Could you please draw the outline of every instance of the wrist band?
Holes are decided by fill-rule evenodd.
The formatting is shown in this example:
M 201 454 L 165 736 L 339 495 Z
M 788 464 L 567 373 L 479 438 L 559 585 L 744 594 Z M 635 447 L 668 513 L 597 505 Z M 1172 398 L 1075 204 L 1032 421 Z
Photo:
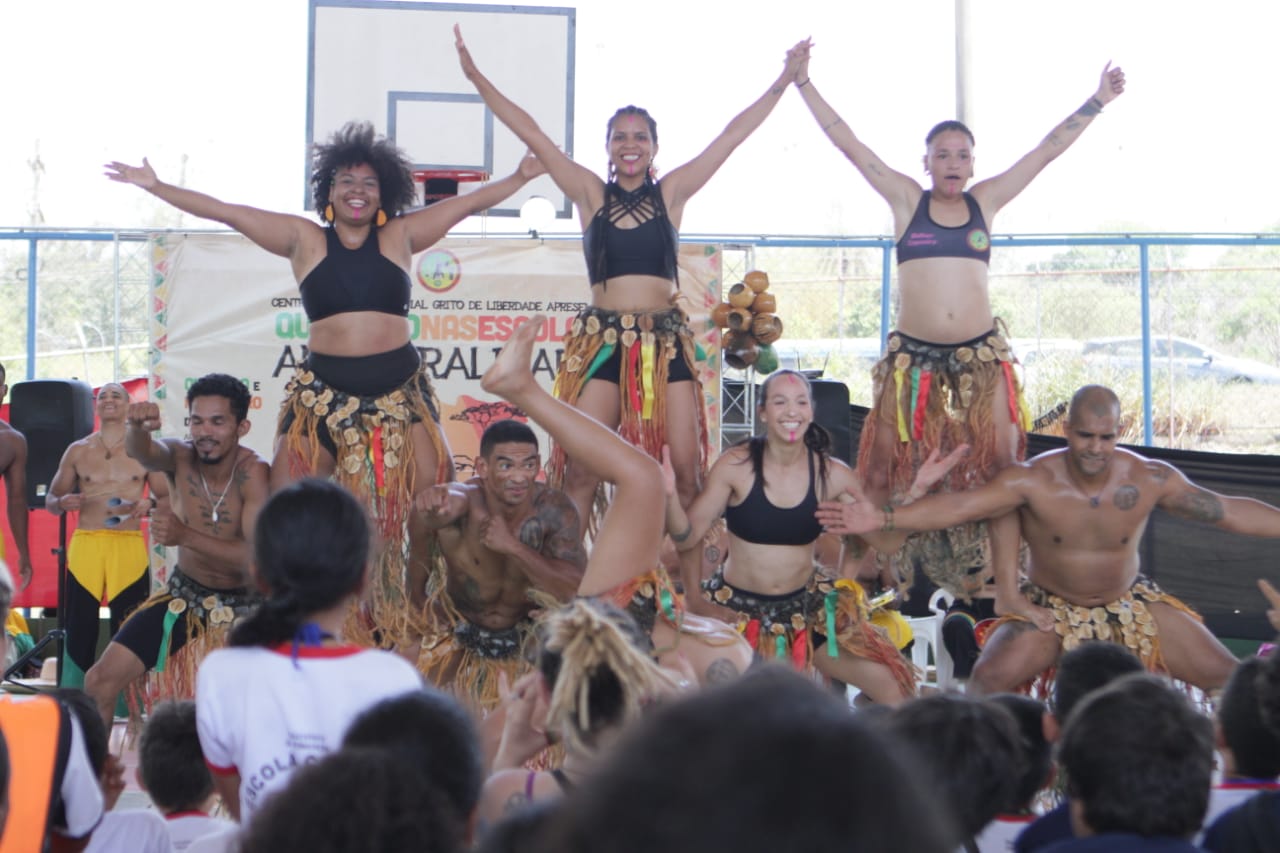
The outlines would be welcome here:
M 888 533 L 893 532 L 895 528 L 894 521 L 894 508 L 891 503 L 887 503 L 881 508 L 885 515 L 885 519 L 881 528 L 881 532 Z
M 801 88 L 809 84 L 812 81 L 808 78 L 803 82 L 797 82 L 797 88 Z

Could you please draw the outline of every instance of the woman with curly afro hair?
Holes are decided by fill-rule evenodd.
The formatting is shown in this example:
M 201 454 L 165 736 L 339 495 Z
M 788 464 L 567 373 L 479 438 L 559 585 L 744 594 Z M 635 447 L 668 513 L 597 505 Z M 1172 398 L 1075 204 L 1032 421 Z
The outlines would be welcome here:
M 140 167 L 114 161 L 106 166 L 108 178 L 140 187 L 183 212 L 229 225 L 269 252 L 290 259 L 310 325 L 308 353 L 285 392 L 271 469 L 272 491 L 305 476 L 332 477 L 361 498 L 376 519 L 383 543 L 378 558 L 378 573 L 367 602 L 371 624 L 386 642 L 410 643 L 420 631 L 415 608 L 405 607 L 406 588 L 416 594 L 423 588 L 431 535 L 412 520 L 413 497 L 452 476 L 451 457 L 438 421 L 438 407 L 429 379 L 410 337 L 411 257 L 440 240 L 456 223 L 503 200 L 544 170 L 536 158 L 527 155 L 516 171 L 473 192 L 406 213 L 414 193 L 408 159 L 392 140 L 376 135 L 372 124 L 351 122 L 316 147 L 312 177 L 313 200 L 321 222 L 227 202 L 161 181 L 145 157 Z M 403 544 L 407 535 L 411 545 L 407 579 Z

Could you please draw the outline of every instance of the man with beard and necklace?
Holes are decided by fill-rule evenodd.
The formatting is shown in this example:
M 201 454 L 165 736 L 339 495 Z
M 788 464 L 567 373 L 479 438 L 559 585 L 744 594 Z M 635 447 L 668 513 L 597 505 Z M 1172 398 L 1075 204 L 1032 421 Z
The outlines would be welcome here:
M 141 528 L 141 519 L 169 494 L 166 480 L 160 473 L 150 473 L 124 452 L 125 420 L 131 398 L 122 384 L 110 381 L 99 388 L 94 402 L 100 429 L 69 445 L 49 486 L 45 508 L 54 515 L 79 512 L 67 553 L 69 581 L 65 595 L 65 640 L 61 687 L 81 687 L 97 653 L 99 609 L 104 594 L 109 608 L 111 635 L 118 631 L 125 617 L 148 597 L 150 590 L 148 549 Z
M 251 427 L 247 417 L 250 396 L 244 382 L 225 374 L 210 374 L 197 379 L 186 392 L 190 439 L 151 438 L 160 425 L 159 407 L 153 403 L 132 403 L 128 410 L 124 449 L 147 469 L 167 475 L 172 508 L 160 507 L 151 520 L 152 542 L 177 547 L 178 559 L 165 588 L 150 597 L 121 627 L 98 662 L 86 673 L 85 690 L 95 699 L 108 722 L 118 693 L 149 671 L 155 672 L 142 693 L 129 696 L 145 706 L 160 698 L 193 698 L 196 668 L 207 652 L 222 645 L 234 619 L 252 607 L 258 596 L 248 588 L 249 544 L 246 539 L 268 494 L 269 464 L 254 451 L 238 443 Z
M 531 612 L 541 604 L 568 602 L 577 591 L 586 564 L 577 509 L 565 493 L 536 481 L 542 466 L 536 435 L 525 423 L 511 419 L 494 422 L 482 434 L 475 477 L 464 483 L 438 484 L 422 502 L 426 524 L 435 529 L 446 567 L 444 589 L 427 604 L 431 627 L 418 667 L 435 683 L 480 708 L 491 710 L 499 700 L 498 674 L 503 671 L 511 681 L 532 667 L 525 648 L 533 636 Z
M 1151 514 L 1157 507 L 1179 518 L 1209 524 L 1228 532 L 1261 537 L 1280 537 L 1280 509 L 1250 498 L 1218 494 L 1193 483 L 1173 466 L 1116 446 L 1120 434 L 1121 404 L 1112 389 L 1088 384 L 1074 394 L 1067 414 L 1067 446 L 1001 470 L 988 484 L 969 491 L 926 497 L 907 506 L 878 508 L 861 496 L 852 504 L 823 503 L 817 515 L 831 533 L 854 534 L 871 530 L 922 530 L 946 528 L 963 521 L 995 517 L 1016 510 L 1030 556 L 1025 592 L 1034 604 L 1051 611 L 1055 630 L 1044 632 L 1025 617 L 1006 616 L 996 624 L 974 668 L 970 686 L 983 694 L 1009 691 L 1053 667 L 1061 653 L 1091 640 L 1121 643 L 1136 653 L 1146 667 L 1207 690 L 1222 688 L 1238 661 L 1187 606 L 1161 590 L 1140 571 L 1139 544 Z

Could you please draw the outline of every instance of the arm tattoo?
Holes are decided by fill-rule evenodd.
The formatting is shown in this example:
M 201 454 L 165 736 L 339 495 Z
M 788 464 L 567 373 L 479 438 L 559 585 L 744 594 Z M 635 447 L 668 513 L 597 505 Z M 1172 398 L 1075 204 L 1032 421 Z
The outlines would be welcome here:
M 880 163 L 874 161 L 868 164 L 868 169 L 872 172 L 878 176 L 883 177 L 884 174 L 880 167 Z
M 1164 507 L 1172 513 L 1183 518 L 1213 524 L 1220 522 L 1224 516 L 1224 509 L 1221 502 L 1216 495 L 1202 489 L 1197 489 L 1191 492 L 1177 496 Z
M 529 798 L 522 792 L 518 791 L 510 795 L 504 804 L 503 809 L 504 814 L 512 812 L 522 808 L 529 803 Z
M 1063 126 L 1065 130 L 1075 130 L 1081 126 L 1081 122 L 1073 117 L 1067 119 Z
M 1055 131 L 1048 136 L 1048 141 L 1052 146 L 1057 147 L 1061 147 L 1063 144 Z
M 1091 96 L 1076 112 L 1083 117 L 1094 117 L 1102 112 L 1102 105 L 1096 96 Z
M 682 532 L 674 533 L 669 533 L 673 541 L 678 544 L 685 542 L 691 534 L 692 530 L 691 522 L 687 521 L 686 523 L 686 527 Z
M 775 86 L 770 88 L 770 94 L 776 95 L 780 95 L 785 92 L 785 86 L 781 87 Z
M 542 519 L 536 515 L 530 517 L 522 524 L 518 533 L 518 540 L 531 549 L 537 551 L 542 549 L 546 536 Z
M 829 130 L 842 123 L 842 119 L 840 117 L 836 117 L 834 120 L 829 123 L 822 126 L 822 129 L 824 132 Z

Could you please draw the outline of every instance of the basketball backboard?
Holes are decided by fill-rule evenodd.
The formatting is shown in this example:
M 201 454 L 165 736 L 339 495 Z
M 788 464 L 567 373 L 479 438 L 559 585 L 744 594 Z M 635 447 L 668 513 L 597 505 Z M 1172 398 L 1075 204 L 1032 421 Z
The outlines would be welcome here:
M 408 153 L 415 170 L 478 170 L 500 178 L 514 170 L 526 149 L 521 141 L 495 118 L 461 72 L 454 47 L 453 26 L 458 23 L 484 74 L 505 94 L 531 114 L 546 133 L 572 158 L 576 10 L 558 7 L 525 7 L 452 3 L 398 2 L 391 0 L 310 0 L 308 65 L 307 156 L 304 167 L 304 205 L 311 207 L 309 186 L 312 146 L 351 120 L 368 120 Z M 558 218 L 570 217 L 573 206 L 547 176 L 540 176 L 489 213 L 500 216 L 518 216 L 522 204 L 536 195 L 552 200 Z M 473 189 L 479 184 L 463 184 L 461 192 Z

